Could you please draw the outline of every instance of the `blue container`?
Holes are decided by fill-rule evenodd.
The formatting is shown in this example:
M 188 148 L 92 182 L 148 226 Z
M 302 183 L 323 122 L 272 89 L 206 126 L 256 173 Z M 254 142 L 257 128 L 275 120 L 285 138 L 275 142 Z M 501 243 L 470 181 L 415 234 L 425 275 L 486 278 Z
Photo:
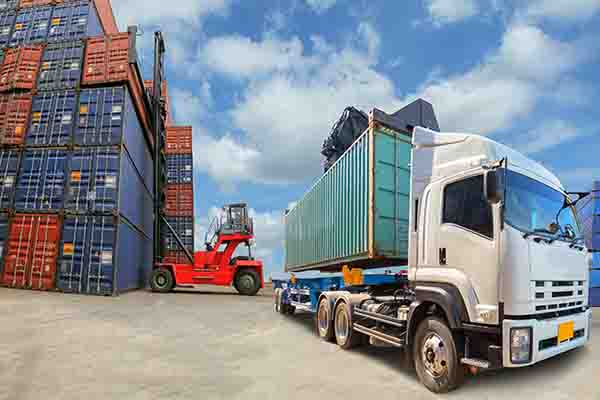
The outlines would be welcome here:
M 19 211 L 41 211 L 46 210 L 59 211 L 63 208 L 67 170 L 68 160 L 68 151 L 60 149 L 39 149 L 24 151 L 21 161 L 21 165 L 15 194 L 15 208 Z
M 102 146 L 125 145 L 135 167 L 142 178 L 149 192 L 153 193 L 153 170 L 152 157 L 130 95 L 126 87 L 122 86 L 108 87 L 85 89 L 80 92 L 79 105 L 74 137 L 74 141 L 77 146 Z
M 600 269 L 592 269 L 590 272 L 590 287 L 600 287 Z
M 600 287 L 596 288 L 590 288 L 589 291 L 589 305 L 595 307 L 600 307 Z
M 4 254 L 5 244 L 8 238 L 9 234 L 9 215 L 3 212 L 0 216 L 0 276 L 2 275 L 4 263 Z
M 123 218 L 110 216 L 68 215 L 64 219 L 57 276 L 57 286 L 61 291 L 70 292 L 103 295 L 116 295 L 125 291 L 146 287 L 152 268 L 152 242 L 151 238 L 138 231 Z
M 153 197 L 144 184 L 132 161 L 126 147 L 112 146 L 114 147 L 94 147 L 78 148 L 74 150 L 70 159 L 67 199 L 64 206 L 67 212 L 86 214 L 86 213 L 122 215 L 139 230 L 150 236 L 153 231 Z
M 16 10 L 19 4 L 19 0 L 0 0 L 0 12 L 3 12 L 11 10 Z
M 15 10 L 2 13 L 0 13 L 0 47 L 4 47 L 8 45 L 10 41 L 17 14 Z
M 15 22 L 10 42 L 10 46 L 19 46 L 24 44 L 28 44 L 47 41 L 53 7 L 47 6 L 42 7 L 33 7 L 23 8 L 18 11 Z
M 33 97 L 31 119 L 28 131 L 26 135 L 25 142 L 27 146 L 32 147 L 64 146 L 72 143 L 72 138 L 75 114 L 76 110 L 76 93 L 73 89 L 64 91 L 40 92 Z
M 85 49 L 85 43 L 82 41 L 71 41 L 69 42 L 50 44 L 45 48 L 40 69 L 37 87 L 39 91 L 73 89 L 78 88 L 81 80 Z
M 20 160 L 20 152 L 15 150 L 0 150 L 0 209 L 11 209 L 13 206 L 14 195 Z
M 85 39 L 89 37 L 100 36 L 104 34 L 101 23 L 95 8 L 91 1 L 72 1 L 55 6 L 52 14 L 51 25 L 48 36 L 49 42 Z
M 186 248 L 193 253 L 194 249 L 194 217 L 167 217 L 167 221 L 172 228 L 174 229 Z M 171 251 L 181 251 L 181 250 L 174 236 L 164 222 L 161 231 L 163 235 L 163 244 L 166 250 Z
M 166 155 L 167 163 L 167 184 L 188 184 L 193 183 L 193 156 L 190 154 L 178 154 L 174 155 Z

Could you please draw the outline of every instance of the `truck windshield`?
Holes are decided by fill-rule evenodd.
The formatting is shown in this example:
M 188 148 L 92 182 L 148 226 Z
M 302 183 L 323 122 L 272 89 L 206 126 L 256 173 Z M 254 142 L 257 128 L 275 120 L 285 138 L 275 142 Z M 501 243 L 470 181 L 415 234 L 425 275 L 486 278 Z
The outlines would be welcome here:
M 565 195 L 558 191 L 540 182 L 513 171 L 506 170 L 506 182 L 505 221 L 512 226 L 524 232 L 544 231 L 549 229 L 550 224 L 555 223 L 557 215 L 565 203 Z M 562 234 L 570 226 L 574 235 L 579 237 L 579 232 L 575 215 L 571 206 L 561 211 L 558 220 Z M 564 234 L 557 239 L 570 240 Z M 567 198 L 568 203 L 572 202 Z M 561 234 L 560 230 L 557 235 Z

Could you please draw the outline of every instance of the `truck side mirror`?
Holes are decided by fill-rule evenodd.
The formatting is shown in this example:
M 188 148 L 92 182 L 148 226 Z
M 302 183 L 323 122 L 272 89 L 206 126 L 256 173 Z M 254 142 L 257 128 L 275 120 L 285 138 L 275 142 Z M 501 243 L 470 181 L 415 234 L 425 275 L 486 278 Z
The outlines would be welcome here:
M 487 171 L 484 176 L 484 192 L 488 201 L 493 204 L 499 203 L 503 201 L 504 199 L 505 184 L 504 183 L 504 170 L 500 168 L 495 170 Z

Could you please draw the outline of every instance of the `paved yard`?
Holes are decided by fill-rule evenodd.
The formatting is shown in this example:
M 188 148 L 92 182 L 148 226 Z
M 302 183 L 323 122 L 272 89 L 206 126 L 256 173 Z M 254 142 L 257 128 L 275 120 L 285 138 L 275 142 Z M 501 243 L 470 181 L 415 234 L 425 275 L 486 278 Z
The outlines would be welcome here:
M 164 295 L 136 291 L 118 298 L 78 296 L 0 289 L 0 399 L 20 400 L 31 399 L 91 400 L 100 399 L 341 399 L 438 399 L 422 387 L 411 370 L 402 365 L 400 353 L 395 350 L 364 347 L 348 352 L 315 337 L 310 315 L 283 317 L 272 313 L 270 292 L 254 298 L 237 296 L 233 290 L 209 288 L 205 290 Z M 511 370 L 470 378 L 462 388 L 444 397 L 455 399 L 572 399 L 600 399 L 600 311 L 595 319 L 596 334 L 588 347 L 523 370 Z

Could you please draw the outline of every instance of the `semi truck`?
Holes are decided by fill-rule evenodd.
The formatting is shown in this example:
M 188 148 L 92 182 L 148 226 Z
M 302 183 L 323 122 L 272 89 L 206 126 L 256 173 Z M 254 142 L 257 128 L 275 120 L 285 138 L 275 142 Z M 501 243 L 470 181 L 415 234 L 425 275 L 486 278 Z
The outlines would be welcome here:
M 588 280 L 591 257 L 581 239 L 574 205 L 577 200 L 567 192 L 557 177 L 540 164 L 512 149 L 483 136 L 458 133 L 442 133 L 419 126 L 411 126 L 375 108 L 369 115 L 369 127 L 285 216 L 285 269 L 292 276 L 274 281 L 274 311 L 287 315 L 300 311 L 314 313 L 317 335 L 348 350 L 360 344 L 401 348 L 412 363 L 421 382 L 432 392 L 441 393 L 457 389 L 466 374 L 495 369 L 525 367 L 585 345 L 590 339 L 591 311 L 588 305 Z M 372 273 L 369 269 L 396 267 L 392 272 Z M 303 276 L 303 271 L 318 271 L 317 275 Z

